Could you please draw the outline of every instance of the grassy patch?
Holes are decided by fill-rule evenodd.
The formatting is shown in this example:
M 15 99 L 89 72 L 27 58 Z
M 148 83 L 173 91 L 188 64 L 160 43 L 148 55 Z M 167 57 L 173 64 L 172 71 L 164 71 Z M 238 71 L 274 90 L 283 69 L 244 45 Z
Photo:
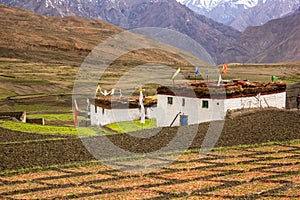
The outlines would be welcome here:
M 139 120 L 128 122 L 122 122 L 110 124 L 105 127 L 107 127 L 112 130 L 119 133 L 125 133 L 130 132 L 137 131 L 145 129 L 151 129 L 156 128 L 156 120 L 154 119 L 147 119 L 145 122 L 145 124 L 141 124 Z
M 0 100 L 3 99 L 4 99 L 10 96 L 16 95 L 17 94 L 13 91 L 8 90 L 1 87 L 0 88 Z
M 292 84 L 300 82 L 300 74 L 291 74 L 288 76 L 282 76 L 278 77 L 278 80 L 281 81 L 285 82 L 287 84 Z
M 45 139 L 31 140 L 20 141 L 8 142 L 0 142 L 0 145 L 15 144 L 20 144 L 31 143 L 35 143 L 49 141 L 53 141 L 68 140 L 65 138 L 47 138 L 49 139 Z
M 300 139 L 296 139 L 296 140 L 285 141 L 279 142 L 269 142 L 263 143 L 249 144 L 245 144 L 233 146 L 223 147 L 216 147 L 211 149 L 211 151 L 216 151 L 220 152 L 230 150 L 236 149 L 234 150 L 240 150 L 252 148 L 265 147 L 269 146 L 282 145 L 287 145 L 300 144 Z
M 27 118 L 44 118 L 45 120 L 52 121 L 58 121 L 56 120 L 63 121 L 69 121 L 74 119 L 74 116 L 71 114 L 31 114 L 27 116 L 29 117 Z M 80 119 L 84 119 L 85 118 L 81 116 L 77 117 Z
M 20 122 L 10 121 L 0 121 L 0 126 L 4 128 L 16 131 L 26 132 L 29 133 L 48 134 L 56 134 L 69 135 L 73 135 L 77 136 L 78 132 L 76 128 L 72 127 L 56 126 L 46 126 L 34 124 L 29 124 Z M 97 133 L 93 130 L 89 128 L 80 127 L 79 129 L 80 129 L 81 136 L 97 136 Z
M 2 76 L 1 81 L 9 82 L 7 81 L 14 82 L 20 84 L 26 84 L 24 83 L 35 84 L 45 84 L 50 83 L 46 80 L 36 79 L 31 79 L 15 78 L 11 78 L 5 77 L 3 78 Z
M 267 82 L 271 81 L 271 76 L 274 76 L 273 75 L 277 77 L 277 81 L 282 81 L 288 84 L 292 84 L 296 82 L 299 82 L 300 78 L 299 69 L 299 64 L 297 63 L 277 63 L 273 64 L 228 64 L 228 70 L 226 75 L 222 75 L 223 80 L 239 79 L 243 79 L 253 81 L 258 81 Z M 219 70 L 221 71 L 223 66 L 219 66 Z
M 17 111 L 24 111 L 28 112 L 41 111 L 55 111 L 66 112 L 70 112 L 72 111 L 72 107 L 57 106 L 43 105 L 33 104 L 35 105 L 24 105 L 18 104 L 14 106 L 14 110 Z

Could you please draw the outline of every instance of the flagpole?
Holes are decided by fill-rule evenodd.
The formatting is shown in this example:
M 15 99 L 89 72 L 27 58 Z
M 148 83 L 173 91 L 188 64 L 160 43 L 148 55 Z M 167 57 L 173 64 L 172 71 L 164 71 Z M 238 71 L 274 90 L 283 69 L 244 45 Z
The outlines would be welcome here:
M 196 65 L 195 74 L 195 85 L 197 82 L 197 78 L 199 71 L 199 69 Z
M 74 113 L 74 126 L 76 127 L 78 124 L 78 117 L 79 111 L 76 99 L 74 99 L 75 112 Z
M 174 81 L 175 77 L 179 74 L 180 70 L 181 70 L 180 67 L 179 67 L 172 77 L 171 79 L 173 80 L 173 87 L 174 85 Z
M 140 92 L 139 102 L 141 109 L 141 119 L 140 123 L 143 124 L 145 123 L 145 110 L 143 102 L 143 98 L 142 87 L 139 88 Z M 142 126 L 143 128 L 143 125 Z

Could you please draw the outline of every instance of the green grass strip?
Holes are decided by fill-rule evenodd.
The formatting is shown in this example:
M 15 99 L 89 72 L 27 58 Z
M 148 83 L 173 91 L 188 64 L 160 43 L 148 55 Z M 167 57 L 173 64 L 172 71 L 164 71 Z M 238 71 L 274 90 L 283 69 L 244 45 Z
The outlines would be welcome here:
M 4 121 L 0 120 L 0 127 L 2 127 L 11 130 L 29 133 L 48 134 L 50 134 L 73 135 L 77 136 L 78 132 L 76 128 L 72 127 L 56 126 L 46 126 L 35 124 L 31 124 L 13 121 Z M 80 130 L 81 136 L 97 136 L 98 134 L 93 130 L 89 128 L 82 127 L 78 127 L 79 132 Z
M 140 131 L 144 129 L 151 129 L 156 128 L 156 119 L 146 119 L 145 122 L 145 124 L 141 124 L 140 121 L 141 120 L 137 120 L 128 122 L 123 122 L 115 123 L 107 125 L 105 126 L 108 128 L 116 132 L 121 133 L 125 133 L 137 131 Z
M 233 146 L 225 147 L 218 147 L 210 149 L 210 151 L 218 151 L 220 152 L 230 150 L 239 150 L 252 148 L 265 147 L 270 146 L 283 145 L 287 145 L 300 144 L 300 139 L 297 139 L 288 141 L 275 142 L 277 141 L 273 142 L 258 143 L 254 144 L 245 144 Z
M 15 111 L 20 111 L 33 112 L 40 111 L 38 112 L 45 111 L 53 111 L 68 112 L 72 112 L 72 107 L 57 106 L 43 105 L 36 104 L 34 105 L 25 105 L 17 104 L 13 107 Z
M 19 144 L 34 143 L 49 141 L 57 141 L 66 140 L 69 138 L 49 138 L 47 139 L 28 140 L 21 141 L 7 142 L 0 142 L 0 145 L 4 145 Z
M 45 120 L 52 121 L 70 121 L 74 119 L 74 118 L 73 114 L 30 114 L 29 113 L 28 118 L 44 118 Z M 84 119 L 84 117 L 80 116 L 79 115 L 78 119 Z

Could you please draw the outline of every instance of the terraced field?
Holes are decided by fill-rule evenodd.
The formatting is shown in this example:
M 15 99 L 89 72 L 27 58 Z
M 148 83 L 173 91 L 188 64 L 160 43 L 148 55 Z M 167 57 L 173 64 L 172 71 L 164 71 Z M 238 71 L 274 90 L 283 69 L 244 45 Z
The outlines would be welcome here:
M 220 151 L 214 151 L 205 156 L 201 156 L 197 153 L 191 153 L 182 155 L 176 162 L 169 166 L 153 172 L 143 173 L 132 173 L 120 172 L 109 168 L 99 163 L 95 163 L 82 167 L 72 167 L 68 168 L 60 167 L 50 169 L 46 171 L 34 172 L 26 174 L 5 176 L 0 177 L 0 197 L 10 199 L 130 199 L 221 199 L 225 198 L 236 199 L 296 199 L 300 198 L 299 189 L 300 191 L 300 141 L 296 142 L 254 147 L 240 148 L 236 147 Z M 118 163 L 126 166 L 134 163 L 144 162 L 144 160 L 136 160 Z

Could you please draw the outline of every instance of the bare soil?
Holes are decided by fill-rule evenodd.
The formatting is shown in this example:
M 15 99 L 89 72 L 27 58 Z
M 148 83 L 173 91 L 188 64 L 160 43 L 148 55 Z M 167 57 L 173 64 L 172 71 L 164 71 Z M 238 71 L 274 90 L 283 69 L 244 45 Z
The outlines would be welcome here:
M 45 141 L 44 139 L 55 137 L 53 136 L 43 136 L 36 134 L 26 134 L 19 132 L 10 131 L 0 128 L 0 142 L 20 141 L 21 143 L 16 143 L 0 144 L 0 171 L 5 170 L 28 168 L 36 166 L 44 166 L 68 164 L 68 163 L 94 160 L 94 158 L 86 149 L 80 139 L 74 136 L 69 136 L 68 139 L 61 140 Z M 226 146 L 230 146 L 244 144 L 253 144 L 274 141 L 286 141 L 300 138 L 300 122 L 299 124 L 300 115 L 300 111 L 289 111 L 273 109 L 244 113 L 235 117 L 226 119 L 222 133 L 216 145 L 217 147 Z M 145 153 L 155 151 L 167 145 L 177 133 L 177 128 L 164 128 L 159 133 L 152 137 L 148 138 L 137 138 L 127 134 L 119 134 L 108 137 L 114 144 L 126 150 L 133 152 Z M 194 149 L 200 148 L 205 135 L 206 135 L 209 123 L 199 125 L 197 134 L 190 148 Z M 184 134 L 180 136 L 181 140 L 178 144 L 179 148 L 185 141 L 185 135 L 190 133 L 192 127 L 186 127 Z M 32 140 L 37 140 L 41 141 L 25 142 L 21 141 Z M 147 133 L 147 130 L 137 133 L 140 134 Z M 111 157 L 112 155 L 108 154 L 103 156 Z M 93 140 L 96 138 L 88 138 Z
M 28 133 L 16 131 L 8 130 L 9 129 L 0 128 L 0 143 L 18 142 L 22 142 L 32 140 L 42 140 L 54 138 L 66 138 L 71 137 L 68 135 L 48 135 L 38 134 Z
M 297 107 L 296 98 L 298 94 L 299 96 L 300 92 L 300 82 L 294 84 L 293 85 L 289 85 L 287 88 L 287 99 L 286 106 L 288 109 L 292 109 Z

